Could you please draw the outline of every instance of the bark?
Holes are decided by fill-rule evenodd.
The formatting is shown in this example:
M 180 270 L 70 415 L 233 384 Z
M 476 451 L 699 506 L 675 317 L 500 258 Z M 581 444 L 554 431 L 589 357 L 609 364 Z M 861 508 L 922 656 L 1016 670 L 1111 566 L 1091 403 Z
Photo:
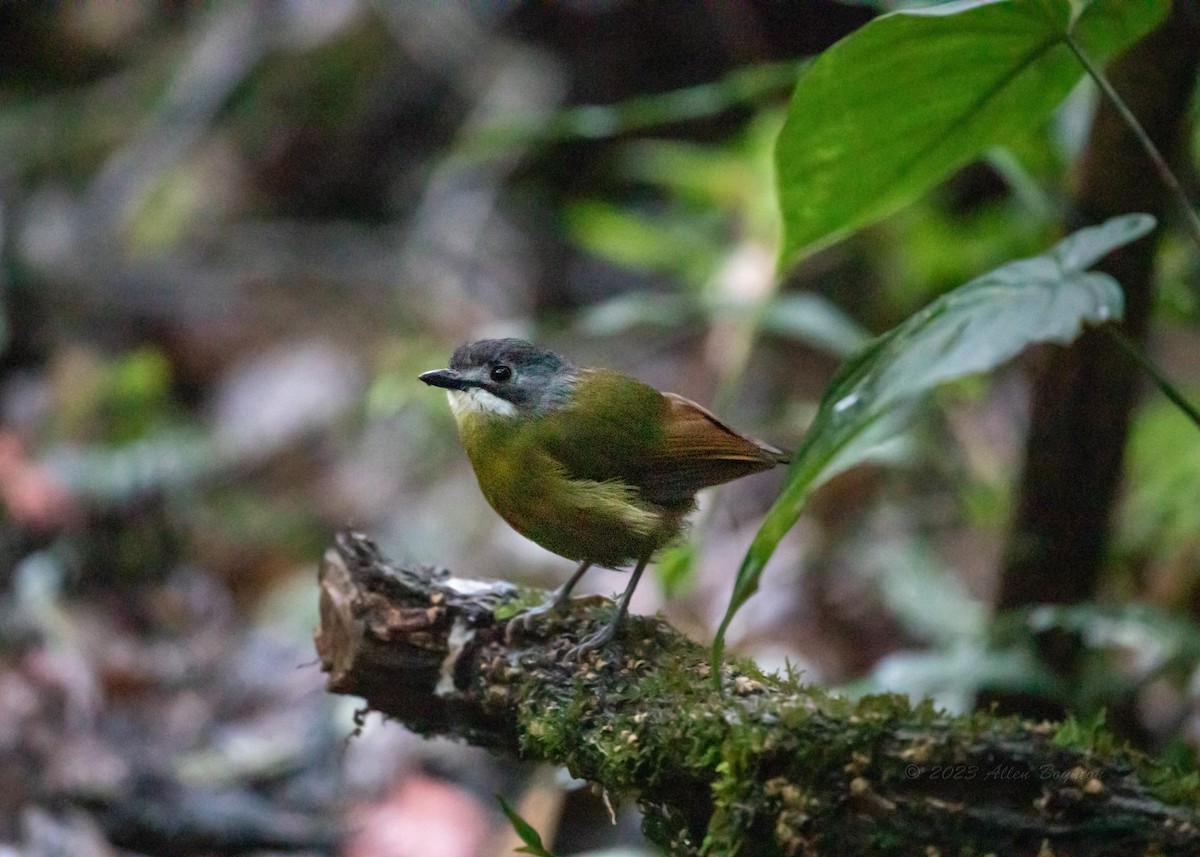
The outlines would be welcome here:
M 607 599 L 586 599 L 510 646 L 505 639 L 506 617 L 521 605 L 546 597 L 501 583 L 458 580 L 442 570 L 391 567 L 364 536 L 343 532 L 327 553 L 320 575 L 321 624 L 315 639 L 330 691 L 364 697 L 367 705 L 426 735 L 449 735 L 507 754 L 555 763 L 641 805 L 647 837 L 673 855 L 942 855 L 993 854 L 1119 855 L 1200 853 L 1200 786 L 1135 753 L 1117 748 L 1097 730 L 975 715 L 956 717 L 890 695 L 850 702 L 788 677 L 764 676 L 747 662 L 724 663 L 719 693 L 708 677 L 707 652 L 656 619 L 635 617 L 622 637 L 579 664 L 563 663 L 562 653 L 612 611 Z

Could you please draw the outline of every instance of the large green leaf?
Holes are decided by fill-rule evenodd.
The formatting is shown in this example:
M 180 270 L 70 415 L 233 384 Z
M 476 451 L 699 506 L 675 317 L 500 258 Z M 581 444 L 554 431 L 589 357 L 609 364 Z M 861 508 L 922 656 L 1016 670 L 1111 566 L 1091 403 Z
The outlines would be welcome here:
M 1170 7 L 1167 0 L 967 0 L 881 16 L 825 51 L 799 79 L 776 148 L 777 182 L 784 227 L 782 259 L 786 263 L 892 212 L 989 148 L 1037 127 L 1079 80 L 1084 70 L 1062 39 L 1069 31 L 1091 56 L 1103 60 L 1135 42 L 1161 21 Z M 1081 10 L 1072 25 L 1072 6 Z
M 756 590 L 761 573 L 782 537 L 795 524 L 810 493 L 833 476 L 872 457 L 901 432 L 926 393 L 941 382 L 993 369 L 1033 342 L 1068 342 L 1079 334 L 1083 325 L 1119 318 L 1123 312 L 1123 295 L 1117 282 L 1107 275 L 1086 270 L 1107 253 L 1148 233 L 1156 221 L 1148 215 L 1132 213 L 1071 234 L 1043 255 L 1010 263 L 945 294 L 869 344 L 839 370 L 822 397 L 816 417 L 792 463 L 783 492 L 768 513 L 738 573 L 732 598 L 714 643 L 714 662 L 720 655 L 726 630 L 734 614 Z

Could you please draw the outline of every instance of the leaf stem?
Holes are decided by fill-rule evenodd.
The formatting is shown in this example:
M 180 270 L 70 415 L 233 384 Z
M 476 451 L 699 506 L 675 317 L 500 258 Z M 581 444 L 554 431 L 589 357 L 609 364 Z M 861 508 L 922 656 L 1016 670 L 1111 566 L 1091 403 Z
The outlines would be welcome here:
M 1188 401 L 1162 372 L 1141 347 L 1116 325 L 1109 324 L 1102 327 L 1150 376 L 1161 392 L 1187 416 L 1196 426 L 1200 429 L 1200 412 Z
M 1099 67 L 1070 33 L 1066 33 L 1063 39 L 1104 94 L 1112 103 L 1142 145 L 1163 181 L 1181 204 L 1193 240 L 1200 248 L 1200 216 L 1190 202 L 1180 183 L 1156 145 Z

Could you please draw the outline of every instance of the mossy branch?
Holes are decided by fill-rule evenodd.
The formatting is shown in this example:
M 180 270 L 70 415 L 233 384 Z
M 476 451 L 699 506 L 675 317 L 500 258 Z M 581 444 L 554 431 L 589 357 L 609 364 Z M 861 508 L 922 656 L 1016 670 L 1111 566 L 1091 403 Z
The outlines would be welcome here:
M 954 717 L 891 695 L 850 702 L 784 678 L 761 675 L 750 663 L 725 662 L 720 695 L 707 680 L 707 651 L 655 619 L 635 618 L 622 638 L 580 664 L 564 664 L 561 654 L 612 610 L 606 599 L 587 599 L 551 627 L 542 626 L 514 645 L 505 643 L 505 618 L 522 596 L 509 584 L 458 580 L 443 570 L 393 567 L 361 534 L 341 533 L 320 571 L 321 624 L 315 639 L 330 691 L 364 697 L 368 706 L 422 733 L 456 736 L 493 750 L 568 766 L 572 773 L 637 800 L 645 814 L 645 834 L 672 855 L 1029 854 L 1116 855 L 1200 853 L 1200 816 L 1197 783 L 1129 750 L 1120 749 L 1096 730 L 976 716 Z

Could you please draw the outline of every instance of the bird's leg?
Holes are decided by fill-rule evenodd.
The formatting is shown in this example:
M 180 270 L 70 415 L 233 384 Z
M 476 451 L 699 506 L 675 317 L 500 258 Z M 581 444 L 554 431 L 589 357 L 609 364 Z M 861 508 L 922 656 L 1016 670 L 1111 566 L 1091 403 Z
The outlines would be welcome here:
M 571 592 L 591 566 L 591 561 L 584 560 L 566 582 L 552 593 L 550 599 L 540 605 L 521 612 L 510 618 L 505 630 L 506 643 L 512 644 L 517 634 L 527 631 L 533 619 L 551 612 L 563 613 L 569 601 Z
M 652 553 L 648 551 L 639 559 L 626 588 L 619 600 L 616 614 L 605 626 L 581 640 L 579 644 L 572 648 L 566 653 L 565 660 L 570 661 L 582 660 L 586 653 L 601 647 L 608 643 L 617 633 L 627 614 L 629 603 Z

